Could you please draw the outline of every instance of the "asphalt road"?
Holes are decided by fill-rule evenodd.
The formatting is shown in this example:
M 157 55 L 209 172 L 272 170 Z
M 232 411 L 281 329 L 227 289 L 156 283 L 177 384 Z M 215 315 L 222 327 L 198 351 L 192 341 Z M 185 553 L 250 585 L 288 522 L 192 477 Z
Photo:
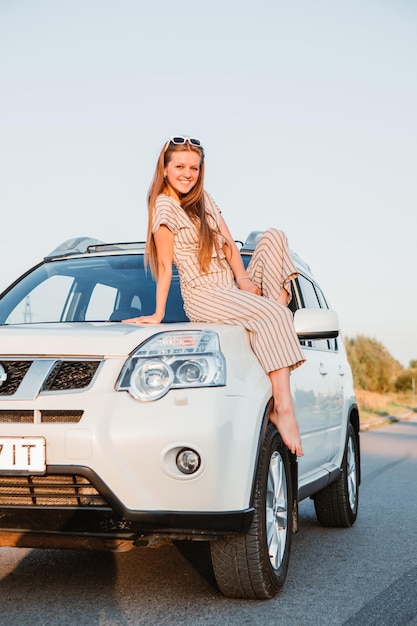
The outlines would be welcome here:
M 0 550 L 0 624 L 10 626 L 157 625 L 285 625 L 404 626 L 408 624 L 417 625 L 417 486 L 417 419 L 392 424 L 361 434 L 363 483 L 361 488 L 359 518 L 352 529 L 325 529 L 318 526 L 311 501 L 303 502 L 300 507 L 300 531 L 294 538 L 287 582 L 280 595 L 269 601 L 238 601 L 225 598 L 210 584 L 209 574 L 198 561 L 192 567 L 188 553 L 169 545 L 154 550 L 142 548 L 123 554 L 47 551 L 4 548 Z

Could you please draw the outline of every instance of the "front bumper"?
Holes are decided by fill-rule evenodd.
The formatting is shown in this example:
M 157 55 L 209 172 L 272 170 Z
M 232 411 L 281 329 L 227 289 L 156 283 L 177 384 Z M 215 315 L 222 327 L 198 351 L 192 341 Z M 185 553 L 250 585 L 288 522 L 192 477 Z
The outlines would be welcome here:
M 41 477 L 0 477 L 1 498 L 6 499 L 7 484 L 12 494 L 19 488 L 21 499 L 30 499 L 32 504 L 5 506 L 0 507 L 0 545 L 9 545 L 31 547 L 47 547 L 52 545 L 75 545 L 71 538 L 98 548 L 99 542 L 108 543 L 112 541 L 116 545 L 118 541 L 130 542 L 134 545 L 146 545 L 155 543 L 155 537 L 169 539 L 213 539 L 217 537 L 246 533 L 253 519 L 253 508 L 237 511 L 147 511 L 129 510 L 88 467 L 48 467 L 45 475 Z M 68 506 L 46 505 L 40 504 L 48 498 L 54 501 L 68 501 Z M 77 482 L 74 477 L 82 477 L 83 483 Z M 51 490 L 51 485 L 56 485 L 54 494 Z

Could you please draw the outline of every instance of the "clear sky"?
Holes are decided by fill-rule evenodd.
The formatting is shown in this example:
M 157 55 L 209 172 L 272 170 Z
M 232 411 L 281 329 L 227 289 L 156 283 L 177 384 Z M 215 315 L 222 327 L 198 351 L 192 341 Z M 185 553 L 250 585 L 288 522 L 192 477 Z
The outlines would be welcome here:
M 244 240 L 249 232 L 275 225 L 286 231 L 292 248 L 309 263 L 340 319 L 345 336 L 365 335 L 381 342 L 404 366 L 417 357 L 417 291 L 413 274 L 417 266 L 417 0 L 197 0 L 163 0 L 0 0 L 0 290 L 67 238 L 84 235 L 107 241 L 143 240 L 146 232 L 146 195 L 161 145 L 171 134 L 187 134 L 202 138 L 206 153 L 206 187 L 214 197 L 236 239 Z

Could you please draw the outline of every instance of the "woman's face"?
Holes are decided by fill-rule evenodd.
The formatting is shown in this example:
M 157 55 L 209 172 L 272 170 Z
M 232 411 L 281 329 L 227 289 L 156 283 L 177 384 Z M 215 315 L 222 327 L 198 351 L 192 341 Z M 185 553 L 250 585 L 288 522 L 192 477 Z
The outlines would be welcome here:
M 172 151 L 170 160 L 164 169 L 164 175 L 169 186 L 176 196 L 178 201 L 182 195 L 186 194 L 194 187 L 197 182 L 200 170 L 200 164 L 201 158 L 199 153 L 193 150 Z

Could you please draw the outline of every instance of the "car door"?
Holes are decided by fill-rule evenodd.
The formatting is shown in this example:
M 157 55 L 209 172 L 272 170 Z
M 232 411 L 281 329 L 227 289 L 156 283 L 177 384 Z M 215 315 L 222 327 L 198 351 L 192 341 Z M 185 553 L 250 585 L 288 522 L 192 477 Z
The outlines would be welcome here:
M 342 419 L 343 399 L 343 381 L 340 370 L 340 362 L 337 339 L 321 339 L 300 342 L 307 361 L 301 367 L 294 371 L 291 377 L 291 385 L 297 418 L 300 428 L 305 456 L 300 459 L 300 473 L 305 474 L 313 472 L 319 467 L 325 467 L 332 457 L 332 450 L 339 439 Z M 329 308 L 320 288 L 311 277 L 300 273 L 294 284 L 293 312 L 297 308 Z

